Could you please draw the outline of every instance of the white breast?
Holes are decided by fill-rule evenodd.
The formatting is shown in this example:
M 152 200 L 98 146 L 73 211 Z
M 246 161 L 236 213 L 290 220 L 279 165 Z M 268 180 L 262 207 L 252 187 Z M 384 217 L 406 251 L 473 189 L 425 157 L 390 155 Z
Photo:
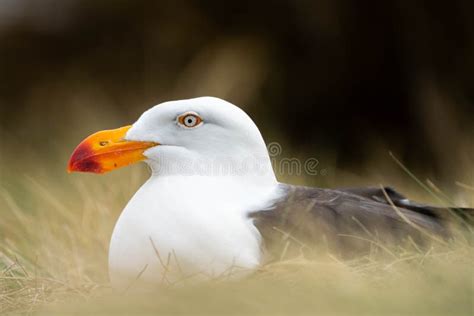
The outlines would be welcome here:
M 251 221 L 246 217 L 249 211 L 268 207 L 278 195 L 276 182 L 255 184 L 247 178 L 244 183 L 237 178 L 192 176 L 157 176 L 149 179 L 132 198 L 121 215 L 114 229 L 109 250 L 109 271 L 112 284 L 117 287 L 127 287 L 131 282 L 174 283 L 182 280 L 227 277 L 255 269 L 261 262 L 260 234 Z

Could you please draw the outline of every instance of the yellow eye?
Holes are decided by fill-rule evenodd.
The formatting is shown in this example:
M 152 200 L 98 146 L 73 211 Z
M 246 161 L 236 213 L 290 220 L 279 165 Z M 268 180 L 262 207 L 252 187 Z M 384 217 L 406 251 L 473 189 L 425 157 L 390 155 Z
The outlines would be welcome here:
M 184 113 L 178 117 L 178 123 L 187 128 L 192 128 L 197 126 L 201 124 L 202 122 L 202 120 L 200 116 L 195 113 Z

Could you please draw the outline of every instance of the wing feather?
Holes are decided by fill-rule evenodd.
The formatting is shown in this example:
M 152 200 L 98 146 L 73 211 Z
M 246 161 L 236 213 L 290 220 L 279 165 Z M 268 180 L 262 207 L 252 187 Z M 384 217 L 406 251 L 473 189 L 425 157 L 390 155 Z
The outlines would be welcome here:
M 281 188 L 285 191 L 284 197 L 277 201 L 272 210 L 257 211 L 250 214 L 264 239 L 267 249 L 276 248 L 290 241 L 294 246 L 293 252 L 299 253 L 302 249 L 327 248 L 332 252 L 347 257 L 369 251 L 378 243 L 392 243 L 413 242 L 421 246 L 430 241 L 430 236 L 440 239 L 447 238 L 449 233 L 441 217 L 432 209 L 416 204 L 409 205 L 408 199 L 391 188 L 386 189 L 388 197 L 394 202 L 395 208 L 388 202 L 382 190 L 377 188 L 357 189 L 327 189 L 281 184 Z

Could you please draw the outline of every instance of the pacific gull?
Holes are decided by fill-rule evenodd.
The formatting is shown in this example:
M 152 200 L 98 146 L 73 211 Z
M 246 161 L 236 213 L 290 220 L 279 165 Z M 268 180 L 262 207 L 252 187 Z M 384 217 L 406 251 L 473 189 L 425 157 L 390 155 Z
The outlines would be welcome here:
M 174 283 L 184 279 L 202 279 L 244 274 L 254 270 L 264 263 L 285 256 L 298 255 L 319 247 L 342 257 L 349 257 L 365 253 L 373 248 L 373 243 L 410 241 L 421 244 L 433 240 L 446 240 L 450 234 L 442 209 L 411 202 L 391 188 L 324 189 L 290 185 L 278 182 L 264 141 L 258 128 L 244 111 L 230 103 L 215 97 L 202 97 L 192 99 L 166 102 L 149 109 L 132 125 L 113 130 L 102 131 L 89 136 L 77 146 L 70 159 L 68 171 L 104 173 L 140 161 L 145 161 L 151 169 L 151 176 L 128 203 L 118 219 L 111 238 L 109 253 L 109 272 L 112 283 L 118 287 L 126 287 L 138 279 L 147 283 Z M 460 215 L 473 211 L 468 209 L 457 210 Z

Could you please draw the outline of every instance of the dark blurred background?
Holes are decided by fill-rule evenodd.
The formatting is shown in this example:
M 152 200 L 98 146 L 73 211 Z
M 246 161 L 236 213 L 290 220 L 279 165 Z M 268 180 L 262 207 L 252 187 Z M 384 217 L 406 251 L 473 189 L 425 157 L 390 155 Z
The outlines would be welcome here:
M 331 155 L 335 167 L 358 172 L 358 168 L 376 157 L 389 160 L 388 151 L 392 152 L 417 174 L 451 182 L 473 170 L 474 102 L 474 1 L 355 1 L 333 0 L 301 1 L 156 1 L 132 0 L 1 0 L 0 6 L 0 119 L 2 134 L 2 152 L 15 151 L 26 144 L 35 153 L 60 147 L 69 155 L 76 143 L 92 131 L 131 123 L 147 108 L 162 101 L 208 95 L 224 98 L 244 108 L 255 120 L 267 141 L 280 141 L 289 146 L 288 151 L 301 153 L 305 156 Z

